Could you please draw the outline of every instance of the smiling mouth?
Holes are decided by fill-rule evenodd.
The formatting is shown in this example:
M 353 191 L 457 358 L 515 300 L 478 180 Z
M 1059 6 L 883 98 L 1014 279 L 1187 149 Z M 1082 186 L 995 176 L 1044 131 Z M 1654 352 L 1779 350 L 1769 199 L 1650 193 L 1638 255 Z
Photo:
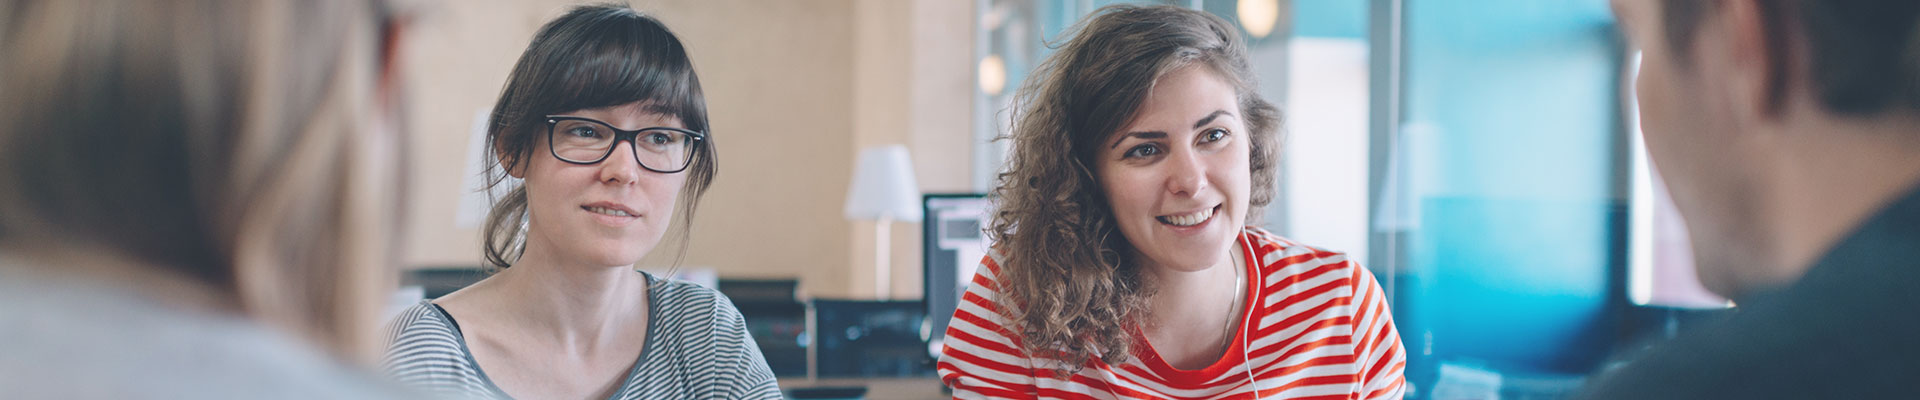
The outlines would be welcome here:
M 583 206 L 582 208 L 590 212 L 606 215 L 620 217 L 630 217 L 634 215 L 621 210 L 603 207 L 593 207 Z
M 1210 219 L 1220 206 L 1213 207 L 1187 214 L 1163 216 L 1155 217 L 1161 222 L 1170 225 L 1181 227 L 1188 227 L 1198 225 L 1205 222 Z

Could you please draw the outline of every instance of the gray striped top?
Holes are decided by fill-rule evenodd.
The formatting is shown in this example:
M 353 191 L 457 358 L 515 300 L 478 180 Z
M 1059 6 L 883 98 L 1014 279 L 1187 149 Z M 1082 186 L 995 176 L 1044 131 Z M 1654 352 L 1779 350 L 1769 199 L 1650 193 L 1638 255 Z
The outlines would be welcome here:
M 742 315 L 726 298 L 715 290 L 686 282 L 666 280 L 648 274 L 650 303 L 649 327 L 642 352 L 621 387 L 609 399 L 781 399 L 781 394 L 760 350 L 747 331 Z M 400 383 L 447 397 L 503 399 L 510 398 L 489 379 L 472 357 L 455 319 L 428 299 L 404 311 L 389 324 L 389 346 L 382 366 Z

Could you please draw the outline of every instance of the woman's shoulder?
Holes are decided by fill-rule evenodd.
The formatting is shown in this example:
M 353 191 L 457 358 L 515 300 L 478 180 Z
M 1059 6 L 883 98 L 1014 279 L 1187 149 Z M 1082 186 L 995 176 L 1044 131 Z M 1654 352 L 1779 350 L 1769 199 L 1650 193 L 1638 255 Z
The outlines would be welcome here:
M 723 351 L 739 350 L 751 340 L 744 317 L 728 298 L 716 289 L 690 282 L 650 276 L 650 335 L 659 346 L 654 349 L 670 353 Z
M 1292 267 L 1302 267 L 1309 270 L 1318 270 L 1333 264 L 1332 269 L 1344 269 L 1354 267 L 1358 265 L 1350 261 L 1346 253 L 1305 244 L 1282 236 L 1257 226 L 1248 226 L 1242 229 L 1247 243 L 1253 250 L 1255 260 L 1261 265 L 1261 269 L 1270 273 L 1277 270 L 1286 270 Z
M 1005 246 L 996 244 L 987 248 L 979 263 L 976 267 L 976 273 L 979 279 L 983 279 L 989 281 L 997 281 L 1003 267 L 1009 258 Z
M 730 310 L 737 314 L 726 296 L 714 288 L 691 282 L 649 275 L 649 299 L 654 302 L 653 309 L 657 312 L 670 314 L 689 313 L 706 313 Z
M 397 374 L 403 374 L 409 371 L 446 369 L 466 370 L 467 351 L 460 336 L 458 326 L 430 300 L 423 301 L 402 311 L 387 324 L 387 350 L 382 362 L 384 368 Z
M 712 332 L 725 329 L 744 330 L 744 317 L 726 296 L 714 288 L 690 282 L 649 275 L 649 301 L 653 303 L 649 307 L 653 326 L 673 326 L 683 330 L 690 329 Z
M 434 304 L 431 298 L 404 309 L 385 324 L 389 348 L 400 346 L 401 339 L 413 339 L 443 336 L 447 339 L 457 341 L 458 327 Z

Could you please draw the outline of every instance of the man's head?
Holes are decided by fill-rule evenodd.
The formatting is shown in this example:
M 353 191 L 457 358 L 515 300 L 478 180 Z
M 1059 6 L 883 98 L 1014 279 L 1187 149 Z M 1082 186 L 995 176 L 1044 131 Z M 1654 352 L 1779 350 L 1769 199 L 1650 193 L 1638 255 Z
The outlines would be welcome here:
M 1810 121 L 1871 121 L 1879 119 L 1911 119 L 1920 114 L 1920 23 L 1920 2 L 1877 0 L 1613 0 L 1615 10 L 1634 45 L 1641 50 L 1640 76 L 1636 86 L 1647 149 L 1690 228 L 1702 282 L 1717 293 L 1738 296 L 1757 284 L 1752 271 L 1777 262 L 1759 225 L 1767 224 L 1761 194 L 1778 191 L 1767 173 L 1798 140 L 1839 140 L 1861 133 L 1808 129 Z

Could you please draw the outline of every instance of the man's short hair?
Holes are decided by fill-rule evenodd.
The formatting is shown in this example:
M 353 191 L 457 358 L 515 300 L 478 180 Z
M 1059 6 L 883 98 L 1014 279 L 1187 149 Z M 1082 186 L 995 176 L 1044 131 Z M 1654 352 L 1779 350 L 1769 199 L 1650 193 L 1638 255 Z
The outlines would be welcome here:
M 1756 0 L 1768 33 L 1767 45 L 1781 50 L 1791 36 L 1803 38 L 1809 63 L 1808 75 L 1820 103 L 1832 113 L 1863 116 L 1892 111 L 1920 112 L 1920 1 L 1904 0 Z M 1697 25 L 1720 5 L 1720 0 L 1663 0 L 1663 17 L 1668 43 L 1683 66 L 1687 64 Z M 1774 57 L 1775 65 L 1786 65 L 1785 57 Z

